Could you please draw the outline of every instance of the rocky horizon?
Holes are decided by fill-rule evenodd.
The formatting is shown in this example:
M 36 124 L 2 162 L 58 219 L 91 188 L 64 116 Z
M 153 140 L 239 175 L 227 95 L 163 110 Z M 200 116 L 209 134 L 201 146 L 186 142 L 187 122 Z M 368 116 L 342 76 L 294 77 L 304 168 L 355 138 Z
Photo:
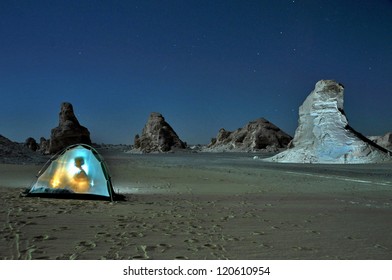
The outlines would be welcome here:
M 264 118 L 259 118 L 246 124 L 245 126 L 234 131 L 228 131 L 223 128 L 220 129 L 216 138 L 212 138 L 211 142 L 204 151 L 217 152 L 233 151 L 234 152 L 253 152 L 262 150 L 271 151 L 276 151 L 283 148 L 286 148 L 289 143 L 293 138 L 278 127 Z
M 38 153 L 33 151 L 23 143 L 14 142 L 2 135 L 0 135 L 0 163 L 12 164 L 29 163 L 42 163 L 46 160 Z
M 227 151 L 242 152 L 263 151 L 274 152 L 286 148 L 292 139 L 291 148 L 301 146 L 305 136 L 297 133 L 301 130 L 301 120 L 306 114 L 300 112 L 299 127 L 298 125 L 294 139 L 275 125 L 264 118 L 260 118 L 250 122 L 243 127 L 233 131 L 228 131 L 224 128 L 220 129 L 216 137 L 211 139 L 209 144 L 195 144 L 190 150 L 208 152 L 223 152 Z M 90 138 L 90 131 L 85 127 L 81 126 L 74 113 L 72 104 L 67 102 L 62 102 L 59 116 L 59 125 L 51 131 L 51 139 L 46 139 L 41 137 L 39 143 L 33 137 L 28 137 L 23 144 L 29 150 L 44 154 L 53 153 L 73 144 L 82 143 L 98 146 L 111 146 L 122 145 L 131 146 L 128 144 L 93 144 Z M 160 113 L 152 112 L 141 134 L 135 136 L 133 148 L 141 152 L 165 152 L 177 150 L 183 150 L 187 148 L 187 144 L 180 139 L 172 127 L 168 124 Z M 320 80 L 316 85 L 317 91 L 321 92 L 329 87 L 329 90 L 335 91 L 335 96 L 330 100 L 335 100 L 336 106 L 332 110 L 340 115 L 342 125 L 336 126 L 339 130 L 343 127 L 349 134 L 366 143 L 367 147 L 375 147 L 375 149 L 385 154 L 392 150 L 392 132 L 389 132 L 384 135 L 366 137 L 359 133 L 349 126 L 343 108 L 343 86 L 331 80 Z M 302 111 L 306 108 L 310 111 L 309 106 L 313 106 L 313 111 L 316 112 L 315 108 L 322 106 L 327 107 L 331 105 L 319 98 L 318 105 L 310 104 L 310 100 L 315 98 L 316 93 L 313 93 L 312 97 L 309 96 L 299 109 Z M 322 131 L 327 123 L 324 123 L 322 127 L 314 126 L 315 130 L 311 134 L 315 131 Z M 323 90 L 319 83 L 329 84 Z M 341 97 L 337 97 L 339 93 L 338 87 L 342 87 Z M 323 116 L 318 119 L 323 119 L 327 115 L 325 111 Z

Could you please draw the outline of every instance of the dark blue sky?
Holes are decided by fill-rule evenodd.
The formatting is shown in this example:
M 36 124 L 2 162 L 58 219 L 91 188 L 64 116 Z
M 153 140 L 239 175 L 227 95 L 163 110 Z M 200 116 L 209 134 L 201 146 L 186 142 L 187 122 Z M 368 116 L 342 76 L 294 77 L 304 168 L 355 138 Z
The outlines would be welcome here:
M 181 0 L 133 1 L 15 1 L 1 0 L 0 8 L 0 133 L 14 141 L 23 141 L 28 137 L 49 137 L 51 128 L 57 126 L 60 102 L 67 101 L 72 103 L 80 123 L 90 130 L 93 142 L 133 144 L 134 135 L 141 132 L 150 112 L 161 112 L 183 140 L 189 143 L 208 143 L 221 127 L 233 130 L 259 117 L 265 117 L 293 136 L 297 124 L 298 108 L 319 79 L 333 79 L 345 85 L 345 109 L 351 125 L 357 130 L 368 135 L 380 135 L 392 130 L 392 1 L 384 0 L 322 0 L 194 1 Z

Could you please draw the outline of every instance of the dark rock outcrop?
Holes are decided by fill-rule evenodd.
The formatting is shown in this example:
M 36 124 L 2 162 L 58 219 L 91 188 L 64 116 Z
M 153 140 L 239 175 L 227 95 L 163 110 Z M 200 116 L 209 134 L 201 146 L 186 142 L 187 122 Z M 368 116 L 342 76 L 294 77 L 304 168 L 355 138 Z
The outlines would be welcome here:
M 52 129 L 49 150 L 49 154 L 54 154 L 70 145 L 75 144 L 82 143 L 86 144 L 91 145 L 90 133 L 86 127 L 80 125 L 74 113 L 72 104 L 65 102 L 61 104 L 61 109 L 59 115 L 59 126 Z
M 37 151 L 39 148 L 39 146 L 34 138 L 30 137 L 25 140 L 25 146 L 31 150 L 33 151 Z
M 223 128 L 219 130 L 217 137 L 212 139 L 206 151 L 215 151 L 219 152 L 226 151 L 244 151 L 248 152 L 264 150 L 275 150 L 288 147 L 287 146 L 292 139 L 292 137 L 264 118 L 260 118 L 250 122 L 242 128 L 240 128 L 232 132 L 228 131 Z
M 27 147 L 26 147 L 24 143 L 20 143 L 14 142 L 5 137 L 0 134 L 0 163 L 15 164 L 35 163 L 40 164 L 46 160 L 38 153 L 34 152 Z
M 159 113 L 151 113 L 147 122 L 145 126 L 142 131 L 142 135 L 136 135 L 134 141 L 134 148 L 142 152 L 148 153 L 153 152 L 166 152 L 177 149 L 182 149 L 186 148 L 186 144 L 181 140 L 173 129 L 165 120 L 163 116 Z

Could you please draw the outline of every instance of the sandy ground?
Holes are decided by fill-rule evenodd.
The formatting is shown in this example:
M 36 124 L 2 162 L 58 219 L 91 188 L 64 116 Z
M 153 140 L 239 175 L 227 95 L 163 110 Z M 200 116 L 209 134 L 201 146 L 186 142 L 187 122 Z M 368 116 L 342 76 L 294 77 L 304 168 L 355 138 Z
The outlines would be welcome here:
M 391 164 L 371 165 L 352 165 L 348 166 L 276 164 L 253 160 L 250 154 L 191 154 L 137 155 L 102 151 L 111 171 L 115 189 L 121 193 L 126 193 L 126 201 L 114 202 L 33 198 L 19 197 L 20 190 L 30 184 L 40 166 L 0 164 L 0 259 L 215 259 L 392 259 L 392 173 Z

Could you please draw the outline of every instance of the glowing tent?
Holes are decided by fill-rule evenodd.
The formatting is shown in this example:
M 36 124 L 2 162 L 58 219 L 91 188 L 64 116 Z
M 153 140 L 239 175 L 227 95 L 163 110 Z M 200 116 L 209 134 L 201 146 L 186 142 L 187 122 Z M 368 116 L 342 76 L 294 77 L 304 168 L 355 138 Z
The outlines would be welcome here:
M 72 198 L 99 199 L 110 200 L 114 200 L 115 195 L 107 168 L 103 160 L 95 149 L 85 144 L 79 144 L 70 146 L 57 154 L 48 161 L 38 174 L 36 179 L 31 186 L 26 195 L 31 196 L 51 197 Z

